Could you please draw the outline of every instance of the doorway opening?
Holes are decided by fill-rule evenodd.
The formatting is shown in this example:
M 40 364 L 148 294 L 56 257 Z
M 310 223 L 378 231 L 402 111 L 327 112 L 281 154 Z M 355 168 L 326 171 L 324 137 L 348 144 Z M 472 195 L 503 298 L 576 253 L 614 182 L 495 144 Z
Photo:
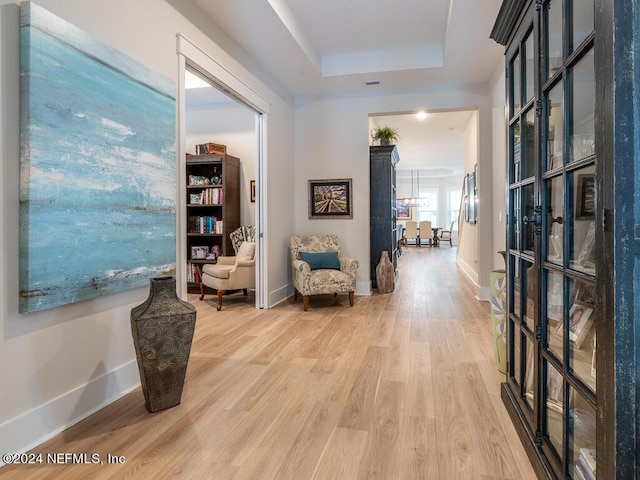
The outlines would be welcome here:
M 229 144 L 229 153 L 241 158 L 240 189 L 240 225 L 256 225 L 256 284 L 255 307 L 268 308 L 265 302 L 267 262 L 264 213 L 266 209 L 266 196 L 264 192 L 266 165 L 265 150 L 265 133 L 270 104 L 237 77 L 182 36 L 178 34 L 178 167 L 178 180 L 180 187 L 178 198 L 177 272 L 179 293 L 184 299 L 187 292 L 187 252 L 186 175 L 186 153 L 195 153 L 195 145 L 219 140 L 221 144 Z M 191 83 L 200 81 L 200 87 L 191 88 Z

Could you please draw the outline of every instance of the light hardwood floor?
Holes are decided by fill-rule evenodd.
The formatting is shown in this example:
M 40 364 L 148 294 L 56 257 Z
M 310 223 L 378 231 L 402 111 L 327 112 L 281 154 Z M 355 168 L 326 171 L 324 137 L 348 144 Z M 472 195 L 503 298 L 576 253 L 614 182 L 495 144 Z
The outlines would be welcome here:
M 349 307 L 348 296 L 312 297 L 309 312 L 302 312 L 302 303 L 290 301 L 269 310 L 255 310 L 243 295 L 225 297 L 224 309 L 217 313 L 213 294 L 200 301 L 195 294 L 188 298 L 198 309 L 197 325 L 181 405 L 152 415 L 146 411 L 139 388 L 35 449 L 33 453 L 98 453 L 104 464 L 6 466 L 0 470 L 1 479 L 260 479 L 283 479 L 496 480 L 536 478 L 499 398 L 499 383 L 504 379 L 495 367 L 491 346 L 489 305 L 475 300 L 469 280 L 455 267 L 455 249 L 445 246 L 437 249 L 406 247 L 399 263 L 399 281 L 394 293 L 356 298 L 354 307 Z M 107 454 L 124 457 L 124 464 L 107 464 Z

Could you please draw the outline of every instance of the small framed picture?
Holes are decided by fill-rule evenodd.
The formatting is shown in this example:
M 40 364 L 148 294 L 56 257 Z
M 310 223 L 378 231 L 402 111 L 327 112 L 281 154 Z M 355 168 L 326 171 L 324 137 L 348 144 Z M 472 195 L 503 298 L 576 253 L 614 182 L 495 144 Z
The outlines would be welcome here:
M 595 217 L 595 178 L 594 174 L 581 174 L 577 176 L 577 189 L 576 212 L 575 218 L 580 220 L 587 219 L 591 219 Z
M 352 205 L 352 179 L 343 179 L 313 180 L 308 180 L 309 210 L 309 219 L 328 218 L 336 219 L 341 218 L 349 219 L 353 218 Z
M 574 303 L 571 307 L 569 313 L 569 338 L 575 349 L 580 349 L 581 346 L 594 321 L 592 316 L 593 308 L 587 305 L 579 303 Z M 558 331 L 563 328 L 563 325 L 561 324 Z
M 209 251 L 209 247 L 207 246 L 192 246 L 191 249 L 191 259 L 194 260 L 205 260 Z
M 256 182 L 255 180 L 251 180 L 250 183 L 250 200 L 253 204 L 256 200 Z
M 585 281 L 576 280 L 575 283 L 572 296 L 572 302 L 577 303 L 585 304 L 591 306 L 595 305 L 595 286 L 591 284 L 587 284 Z
M 195 205 L 200 204 L 201 196 L 200 194 L 192 194 L 194 193 L 190 194 L 190 204 L 194 204 Z
M 549 273 L 547 283 L 547 316 L 549 320 L 553 321 L 552 325 L 557 325 L 557 322 L 563 322 L 563 278 L 561 274 Z

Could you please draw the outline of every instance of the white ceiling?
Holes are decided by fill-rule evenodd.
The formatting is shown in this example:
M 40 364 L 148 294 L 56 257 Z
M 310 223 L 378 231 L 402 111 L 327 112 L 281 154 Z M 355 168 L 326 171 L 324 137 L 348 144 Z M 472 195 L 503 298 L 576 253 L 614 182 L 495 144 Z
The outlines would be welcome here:
M 503 0 L 191 0 L 185 0 L 195 6 L 233 40 L 265 71 L 293 96 L 370 92 L 378 90 L 421 88 L 487 82 L 503 55 L 503 48 L 488 37 Z M 469 121 L 470 112 L 433 113 L 426 121 L 413 124 L 414 117 L 389 116 L 380 121 L 399 128 L 401 137 L 398 147 L 402 160 L 402 168 L 413 168 L 414 159 L 424 158 L 427 168 L 435 171 L 455 162 L 461 151 L 459 130 Z M 369 81 L 381 82 L 371 86 L 364 85 Z M 173 5 L 180 9 L 180 2 L 173 0 Z

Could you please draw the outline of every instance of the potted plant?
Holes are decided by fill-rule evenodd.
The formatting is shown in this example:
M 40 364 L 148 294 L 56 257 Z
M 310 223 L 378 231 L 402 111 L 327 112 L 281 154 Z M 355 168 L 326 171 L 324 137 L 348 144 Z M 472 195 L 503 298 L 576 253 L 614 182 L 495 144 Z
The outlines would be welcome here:
M 375 128 L 372 135 L 372 139 L 375 141 L 378 141 L 381 146 L 394 144 L 400 137 L 398 133 L 398 129 L 393 127 L 385 126 Z

